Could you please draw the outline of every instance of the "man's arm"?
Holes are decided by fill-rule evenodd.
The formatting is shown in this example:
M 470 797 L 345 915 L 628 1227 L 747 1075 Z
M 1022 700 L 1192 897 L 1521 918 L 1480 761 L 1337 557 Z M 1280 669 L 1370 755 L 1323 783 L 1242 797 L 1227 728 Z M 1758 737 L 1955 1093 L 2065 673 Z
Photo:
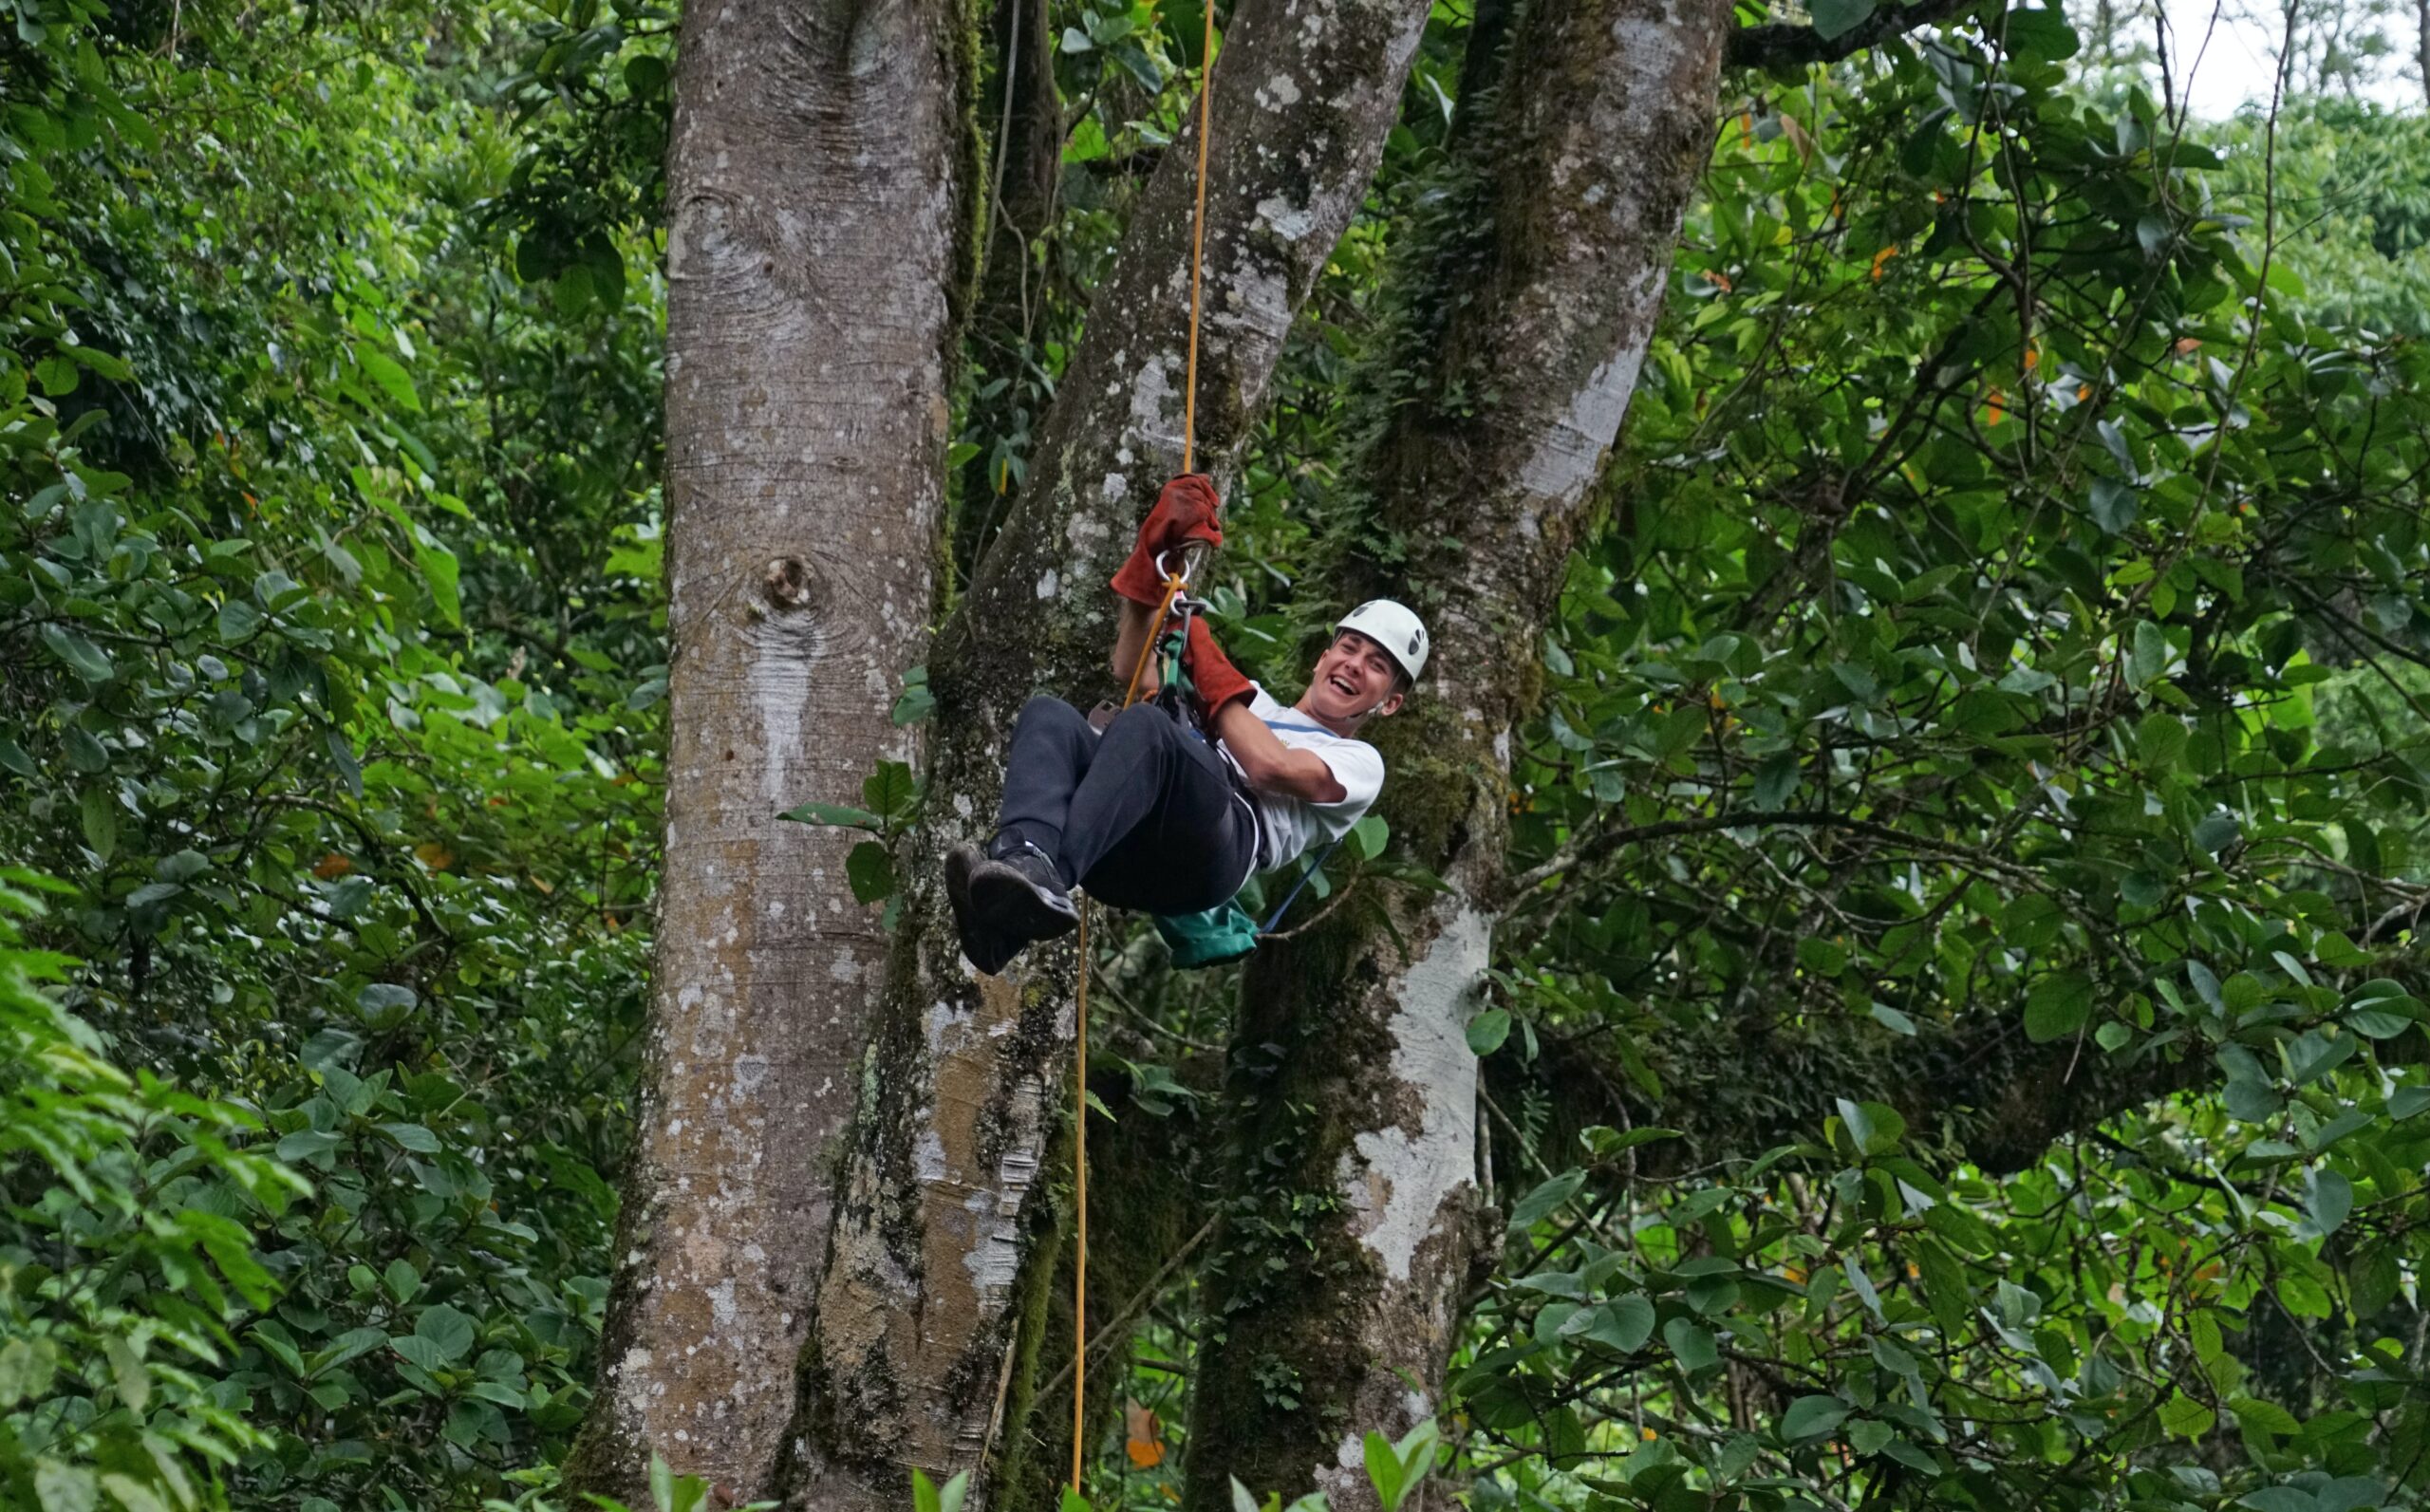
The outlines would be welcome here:
M 1154 628 L 1156 607 L 1127 598 L 1120 598 L 1116 638 L 1110 666 L 1119 684 L 1126 687 Z M 1141 675 L 1135 697 L 1145 700 L 1161 687 L 1161 669 L 1151 656 L 1149 664 Z
M 1244 700 L 1227 702 L 1216 715 L 1214 730 L 1253 788 L 1320 804 L 1340 802 L 1349 795 L 1346 788 L 1336 779 L 1328 764 L 1316 752 L 1287 746 L 1252 712 Z

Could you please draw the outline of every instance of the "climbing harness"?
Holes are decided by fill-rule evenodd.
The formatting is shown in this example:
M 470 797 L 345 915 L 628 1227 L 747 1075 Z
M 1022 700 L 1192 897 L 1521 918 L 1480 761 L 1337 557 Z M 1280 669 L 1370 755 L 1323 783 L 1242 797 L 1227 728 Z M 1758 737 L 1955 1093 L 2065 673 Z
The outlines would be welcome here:
M 1089 933 L 1090 902 L 1080 899 L 1077 942 L 1079 967 L 1075 998 L 1075 1324 L 1071 1487 L 1076 1495 L 1081 1487 L 1084 1449 L 1085 1385 L 1087 1345 L 1086 1281 L 1088 1229 L 1086 1142 L 1088 985 L 1093 970 Z M 1205 22 L 1202 54 L 1199 129 L 1190 268 L 1182 473 L 1192 471 L 1208 145 L 1211 133 L 1211 89 L 1215 45 L 1214 0 L 1202 0 Z M 1125 709 L 1135 700 L 1142 677 L 1177 604 L 1187 605 L 1186 588 L 1196 559 L 1186 551 L 1179 570 L 1168 569 L 1162 556 L 1156 565 L 1166 575 L 1164 597 L 1128 684 L 1123 702 Z M 1173 644 L 1175 678 L 1168 681 L 1158 697 L 1173 696 L 1179 670 L 1179 646 L 1187 644 L 1186 636 Z M 1183 609 L 1185 633 L 1193 606 Z

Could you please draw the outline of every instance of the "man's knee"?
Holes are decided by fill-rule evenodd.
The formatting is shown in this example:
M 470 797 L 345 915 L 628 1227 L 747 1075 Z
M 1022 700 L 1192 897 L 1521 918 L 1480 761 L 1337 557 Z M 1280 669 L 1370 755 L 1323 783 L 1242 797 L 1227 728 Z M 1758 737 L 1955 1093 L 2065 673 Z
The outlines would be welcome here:
M 1106 741 L 1129 746 L 1160 747 L 1179 732 L 1171 714 L 1158 705 L 1143 702 L 1133 704 L 1121 712 L 1109 725 L 1103 735 Z
M 1018 717 L 1017 729 L 1036 729 L 1049 731 L 1087 730 L 1087 718 L 1066 700 L 1041 693 L 1033 697 L 1023 705 Z

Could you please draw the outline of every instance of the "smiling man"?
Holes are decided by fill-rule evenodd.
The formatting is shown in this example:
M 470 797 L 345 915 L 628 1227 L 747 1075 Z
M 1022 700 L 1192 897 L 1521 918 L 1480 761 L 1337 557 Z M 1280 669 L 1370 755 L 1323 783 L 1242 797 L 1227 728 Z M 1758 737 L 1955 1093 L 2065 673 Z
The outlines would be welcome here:
M 1297 702 L 1287 708 L 1234 669 L 1200 619 L 1192 618 L 1186 658 L 1197 724 L 1149 700 L 1157 688 L 1151 663 L 1137 702 L 1114 717 L 1102 735 L 1069 702 L 1041 695 L 1023 707 L 1012 742 L 997 836 L 987 848 L 958 846 L 946 857 L 946 886 L 965 957 L 981 972 L 996 974 L 1028 944 L 1075 928 L 1075 885 L 1112 905 L 1165 915 L 1194 913 L 1230 901 L 1254 871 L 1285 866 L 1312 846 L 1336 840 L 1356 823 L 1380 793 L 1385 768 L 1379 752 L 1356 736 L 1368 719 L 1397 712 L 1423 668 L 1430 643 L 1418 616 L 1394 601 L 1371 600 L 1342 618 Z M 1153 635 L 1163 583 L 1156 563 L 1191 541 L 1220 544 L 1215 494 L 1205 477 L 1192 474 L 1168 483 L 1112 588 L 1124 598 L 1111 664 L 1125 679 Z

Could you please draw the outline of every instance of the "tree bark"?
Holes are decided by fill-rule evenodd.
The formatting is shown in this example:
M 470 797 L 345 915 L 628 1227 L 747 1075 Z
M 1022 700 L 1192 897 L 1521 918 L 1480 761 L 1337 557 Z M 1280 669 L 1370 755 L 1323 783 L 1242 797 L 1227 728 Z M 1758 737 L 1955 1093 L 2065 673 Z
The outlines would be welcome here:
M 1402 845 L 1450 885 L 1438 898 L 1391 897 L 1362 915 L 1347 908 L 1252 957 L 1235 1055 L 1234 1102 L 1243 1110 L 1228 1213 L 1241 1215 L 1222 1240 L 1192 1411 L 1186 1506 L 1208 1512 L 1227 1504 L 1229 1478 L 1286 1495 L 1320 1488 L 1337 1512 L 1374 1508 L 1360 1452 L 1367 1430 L 1396 1436 L 1437 1409 L 1460 1300 L 1477 1247 L 1474 1061 L 1464 1030 L 1491 952 L 1493 903 L 1504 883 L 1511 729 L 1534 698 L 1538 645 L 1588 493 L 1617 429 L 1656 322 L 1685 203 L 1710 155 L 1717 77 L 1730 9 L 1721 0 L 1538 0 L 1520 14 L 1489 126 L 1462 136 L 1447 193 L 1399 276 L 1403 329 L 1377 390 L 1394 399 L 1362 464 L 1377 525 L 1407 549 L 1409 567 L 1394 576 L 1369 569 L 1367 587 L 1416 599 L 1434 626 L 1434 658 L 1410 709 L 1380 731 L 1390 768 L 1382 807 Z
M 793 1409 L 793 1373 L 832 1211 L 829 1173 L 854 1095 L 868 1004 L 888 951 L 874 910 L 854 902 L 843 865 L 856 833 L 778 822 L 781 811 L 810 800 L 854 804 L 878 759 L 917 754 L 888 710 L 932 612 L 956 311 L 969 238 L 968 17 L 942 0 L 870 5 L 711 0 L 683 14 L 669 170 L 667 389 L 670 719 L 665 851 L 639 1134 L 627 1184 L 597 1405 L 568 1473 L 570 1485 L 647 1504 L 645 1470 L 651 1451 L 747 1501 L 766 1493 Z
M 832 1250 L 802 1364 L 802 1403 L 787 1492 L 790 1505 L 842 1509 L 895 1505 L 914 1465 L 942 1475 L 979 1464 L 996 1436 L 1016 1359 L 1013 1308 L 1043 1224 L 1034 1221 L 1049 1139 L 1067 1113 L 1072 1017 L 1070 951 L 1033 952 L 1015 978 L 981 979 L 964 964 L 933 881 L 944 847 L 990 831 L 1012 719 L 1034 688 L 1087 700 L 1104 686 L 1112 619 L 1105 582 L 1128 550 L 1132 524 L 1180 462 L 1195 125 L 1167 154 L 1144 194 L 1047 424 L 1022 498 L 929 664 L 940 709 L 921 849 L 847 1159 Z M 1427 0 L 1244 0 L 1214 70 L 1198 423 L 1200 467 L 1224 472 L 1257 414 L 1294 316 L 1367 190 L 1428 11 Z

